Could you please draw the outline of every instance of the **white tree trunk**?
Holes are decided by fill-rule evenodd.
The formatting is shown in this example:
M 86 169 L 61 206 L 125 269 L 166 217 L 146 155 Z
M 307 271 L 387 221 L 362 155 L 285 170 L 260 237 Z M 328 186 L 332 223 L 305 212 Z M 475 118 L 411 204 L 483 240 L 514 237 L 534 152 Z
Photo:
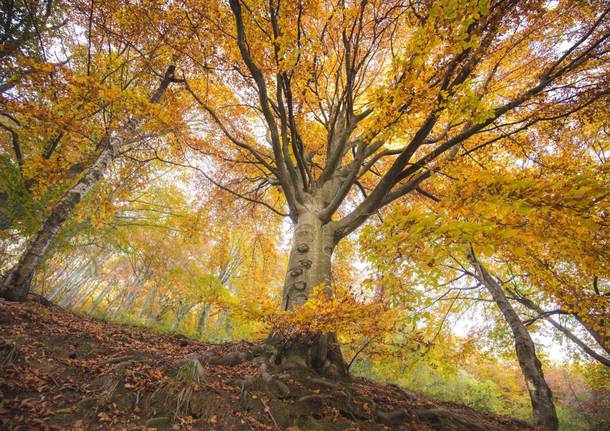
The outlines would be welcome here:
M 26 249 L 17 264 L 10 272 L 0 287 L 0 294 L 7 299 L 17 301 L 23 301 L 28 294 L 32 278 L 42 259 L 45 252 L 63 224 L 69 217 L 75 207 L 101 179 L 106 171 L 112 159 L 112 149 L 108 144 L 99 154 L 91 167 L 81 178 L 59 201 L 53 208 L 44 223 L 28 244 Z
M 9 273 L 0 286 L 0 295 L 9 300 L 23 301 L 28 294 L 33 276 L 39 265 L 44 254 L 64 223 L 69 217 L 76 206 L 103 177 L 112 161 L 114 151 L 125 144 L 125 140 L 114 143 L 108 135 L 99 142 L 101 150 L 92 165 L 73 187 L 61 198 L 53 208 L 41 227 L 28 244 L 25 251 L 14 268 Z M 167 69 L 163 78 L 154 92 L 149 99 L 150 103 L 158 103 L 170 84 L 174 79 L 175 65 L 170 65 Z M 141 118 L 130 118 L 123 128 L 129 132 L 135 131 L 142 120 Z

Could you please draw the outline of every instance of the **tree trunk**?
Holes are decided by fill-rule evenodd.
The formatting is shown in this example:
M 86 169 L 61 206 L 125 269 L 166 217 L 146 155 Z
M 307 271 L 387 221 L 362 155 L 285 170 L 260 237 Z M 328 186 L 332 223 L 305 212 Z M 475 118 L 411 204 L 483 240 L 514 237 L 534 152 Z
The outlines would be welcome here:
M 184 318 L 190 311 L 193 307 L 193 305 L 187 304 L 177 307 L 175 311 L 175 316 L 171 329 L 172 332 L 177 330 L 180 324 Z
M 102 149 L 89 169 L 69 191 L 57 202 L 44 222 L 27 246 L 25 251 L 14 268 L 10 272 L 0 287 L 0 296 L 13 301 L 23 301 L 29 292 L 33 276 L 39 265 L 44 254 L 64 223 L 77 205 L 103 177 L 113 159 L 113 152 L 117 149 L 109 137 L 105 137 L 99 144 Z M 150 103 L 158 103 L 174 77 L 175 66 L 171 65 L 167 70 L 164 77 L 158 87 L 149 100 Z M 142 119 L 130 118 L 125 127 L 131 131 L 135 130 Z
M 129 290 L 130 286 L 123 288 L 120 294 L 120 298 L 117 304 L 112 310 L 112 312 L 110 316 L 110 320 L 114 320 L 119 315 L 119 311 L 121 311 L 129 296 Z
M 142 304 L 141 309 L 139 314 L 141 318 L 147 317 L 152 315 L 152 306 L 157 294 L 157 292 L 160 286 L 160 282 L 156 282 Z
M 87 311 L 87 314 L 91 314 L 95 311 L 102 301 L 112 289 L 114 285 L 110 284 L 107 284 L 103 289 L 97 296 L 90 306 Z
M 318 216 L 310 211 L 299 215 L 298 222 L 295 227 L 293 241 L 290 254 L 287 273 L 282 294 L 282 310 L 289 310 L 297 306 L 302 306 L 308 299 L 316 287 L 321 286 L 329 297 L 333 295 L 331 268 L 332 256 L 335 246 L 334 232 L 329 224 L 322 224 Z M 339 344 L 335 334 L 299 334 L 287 340 L 278 334 L 272 334 L 268 341 L 278 349 L 277 363 L 308 367 L 330 376 L 338 376 L 347 374 L 347 368 L 342 356 Z
M 300 306 L 304 304 L 317 286 L 322 286 L 328 295 L 332 295 L 331 265 L 332 255 L 335 245 L 332 231 L 328 225 L 323 225 L 316 215 L 311 213 L 306 213 L 299 216 L 299 222 L 295 227 L 293 241 L 289 259 L 288 268 L 283 289 L 283 295 L 282 310 L 290 310 L 296 305 Z
M 45 252 L 63 224 L 68 218 L 75 207 L 101 179 L 106 171 L 112 159 L 112 149 L 108 144 L 100 153 L 89 170 L 59 201 L 53 208 L 44 223 L 32 239 L 17 264 L 11 271 L 4 281 L 0 290 L 1 295 L 8 300 L 17 301 L 23 301 L 29 292 L 31 281 L 35 272 L 39 265 Z
M 205 325 L 207 320 L 208 314 L 209 316 L 210 305 L 206 304 L 204 304 L 199 317 L 197 326 L 198 330 L 198 334 L 201 336 L 204 334 L 205 330 Z
M 92 296 L 101 282 L 101 280 L 97 279 L 91 283 L 91 285 L 80 294 L 75 299 L 70 306 L 74 309 L 81 309 L 84 305 Z
M 534 425 L 539 426 L 546 431 L 554 431 L 558 429 L 558 421 L 551 391 L 545 380 L 541 364 L 536 355 L 535 346 L 527 329 L 513 308 L 506 296 L 501 286 L 479 261 L 471 248 L 470 257 L 476 268 L 477 278 L 489 291 L 511 329 L 514 337 L 516 352 L 520 367 L 525 378 L 531 401 L 534 421 Z

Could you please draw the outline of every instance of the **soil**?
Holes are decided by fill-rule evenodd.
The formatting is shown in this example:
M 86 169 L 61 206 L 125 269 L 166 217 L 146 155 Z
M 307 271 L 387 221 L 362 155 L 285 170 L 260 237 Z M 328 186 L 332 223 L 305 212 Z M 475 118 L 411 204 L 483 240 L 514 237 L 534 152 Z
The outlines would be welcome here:
M 25 303 L 12 303 L 0 299 L 0 430 L 257 430 L 271 431 L 286 430 L 452 430 L 535 430 L 525 422 L 506 417 L 483 413 L 462 405 L 421 398 L 394 385 L 386 385 L 355 377 L 330 380 L 303 368 L 284 369 L 271 365 L 255 353 L 261 350 L 261 344 L 247 343 L 207 344 L 181 336 L 161 335 L 143 329 L 119 325 L 80 316 L 59 307 L 31 300 Z

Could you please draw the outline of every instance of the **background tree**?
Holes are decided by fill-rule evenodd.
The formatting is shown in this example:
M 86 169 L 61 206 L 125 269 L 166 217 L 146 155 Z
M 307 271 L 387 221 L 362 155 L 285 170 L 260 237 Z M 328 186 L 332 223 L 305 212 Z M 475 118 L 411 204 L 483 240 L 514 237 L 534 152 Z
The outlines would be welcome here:
M 140 144 L 150 144 L 150 140 L 176 126 L 160 110 L 154 108 L 172 82 L 175 66 L 171 65 L 171 54 L 162 49 L 159 38 L 148 38 L 142 26 L 130 27 L 122 20 L 128 15 L 120 15 L 126 11 L 113 2 L 95 6 L 88 3 L 71 2 L 69 6 L 70 25 L 66 25 L 63 33 L 66 37 L 62 46 L 66 60 L 60 64 L 38 63 L 32 60 L 32 67 L 38 72 L 28 74 L 16 83 L 9 94 L 3 100 L 3 108 L 11 125 L 12 149 L 26 189 L 34 187 L 46 189 L 51 185 L 44 183 L 55 180 L 63 187 L 50 187 L 54 195 L 44 203 L 43 214 L 37 221 L 35 231 L 14 267 L 7 275 L 2 286 L 2 295 L 8 298 L 22 300 L 28 292 L 31 280 L 45 252 L 77 205 L 103 178 L 114 158 Z M 11 185 L 13 178 L 2 183 Z
M 518 358 L 526 380 L 538 382 L 529 386 L 535 421 L 549 429 L 558 427 L 551 396 L 526 325 L 530 326 L 540 319 L 546 319 L 592 358 L 607 366 L 608 359 L 603 355 L 605 331 L 600 324 L 609 311 L 605 289 L 608 278 L 607 233 L 607 162 L 598 146 L 603 126 L 587 113 L 605 109 L 593 101 L 590 106 L 572 116 L 569 121 L 559 118 L 531 127 L 528 134 L 513 137 L 504 147 L 482 149 L 465 162 L 452 161 L 442 169 L 443 176 L 430 181 L 425 194 L 402 202 L 391 214 L 385 226 L 367 231 L 364 241 L 374 260 L 390 271 L 397 270 L 407 280 L 434 286 L 442 292 L 445 300 L 486 301 L 480 290 L 485 287 L 511 327 Z M 475 249 L 493 258 L 493 263 L 502 275 L 498 280 L 472 250 L 467 252 L 470 242 Z M 555 320 L 556 316 L 564 319 L 571 316 L 589 336 L 579 337 Z M 545 311 L 533 301 L 548 303 Z M 527 316 L 533 311 L 534 317 L 522 319 L 519 314 Z M 588 280 L 594 280 L 595 286 L 591 287 Z

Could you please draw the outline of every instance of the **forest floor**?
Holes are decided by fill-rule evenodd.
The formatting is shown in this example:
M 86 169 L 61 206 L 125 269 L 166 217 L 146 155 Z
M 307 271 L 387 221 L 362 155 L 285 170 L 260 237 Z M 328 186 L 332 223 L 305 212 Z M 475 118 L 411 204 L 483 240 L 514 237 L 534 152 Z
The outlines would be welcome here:
M 0 429 L 17 430 L 83 430 L 87 429 L 138 430 L 150 429 L 171 430 L 304 430 L 534 430 L 523 421 L 482 413 L 462 405 L 421 398 L 406 392 L 394 385 L 385 385 L 356 377 L 332 382 L 302 371 L 268 369 L 253 359 L 234 365 L 216 365 L 191 359 L 247 350 L 256 345 L 248 343 L 207 344 L 181 336 L 159 335 L 140 328 L 117 325 L 80 316 L 54 305 L 48 306 L 35 301 L 19 304 L 0 300 Z

